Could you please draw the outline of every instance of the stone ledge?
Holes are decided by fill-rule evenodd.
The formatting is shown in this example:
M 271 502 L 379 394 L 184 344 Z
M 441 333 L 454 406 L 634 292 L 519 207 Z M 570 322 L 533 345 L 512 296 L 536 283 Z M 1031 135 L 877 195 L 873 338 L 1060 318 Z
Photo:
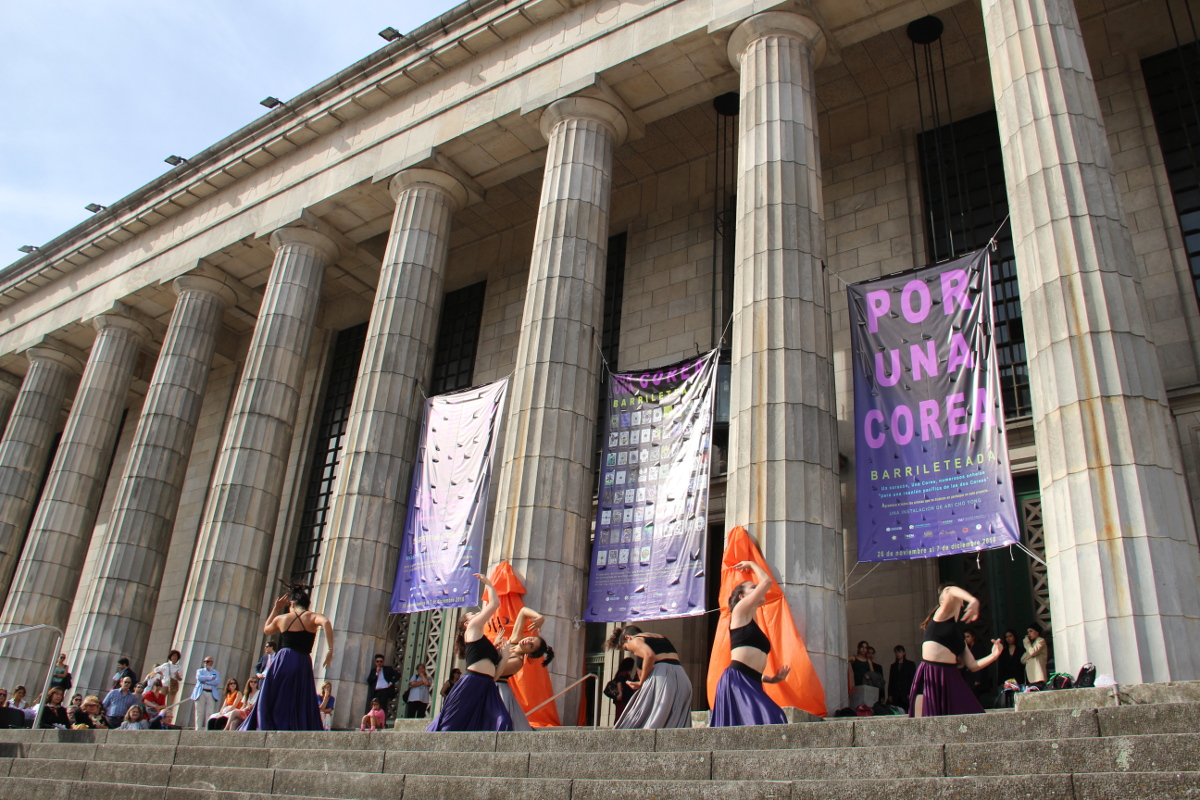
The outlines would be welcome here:
M 1131 705 L 1158 704 L 1200 703 L 1200 681 L 1171 682 L 1121 685 L 1099 688 L 1040 691 L 1016 694 L 1015 701 L 1016 711 L 1029 711 L 1055 709 L 1092 709 Z

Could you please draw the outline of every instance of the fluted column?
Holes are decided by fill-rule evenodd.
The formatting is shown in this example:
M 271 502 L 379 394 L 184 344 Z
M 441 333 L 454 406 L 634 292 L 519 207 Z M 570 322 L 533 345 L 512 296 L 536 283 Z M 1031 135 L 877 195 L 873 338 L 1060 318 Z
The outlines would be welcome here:
M 824 249 L 822 189 L 813 65 L 823 54 L 826 40 L 817 22 L 796 13 L 776 12 L 752 16 L 735 30 L 729 44 L 729 59 L 740 70 L 740 97 L 734 301 L 733 306 L 730 450 L 734 459 L 729 471 L 727 526 L 746 525 L 775 571 L 826 692 L 828 709 L 845 705 L 845 605 L 838 591 L 844 574 L 830 314 L 826 281 L 821 265 Z
M 559 654 L 549 668 L 557 690 L 583 668 L 583 630 L 572 623 L 582 613 L 588 565 L 593 483 L 593 451 L 600 376 L 598 338 L 603 316 L 604 273 L 609 224 L 613 150 L 627 136 L 628 122 L 615 107 L 595 99 L 569 98 L 552 103 L 542 116 L 541 128 L 549 143 L 510 400 L 489 563 L 508 559 L 528 590 L 524 602 L 547 616 L 543 633 Z M 560 709 L 578 709 L 578 699 L 573 691 L 560 702 Z
M 396 202 L 391 233 L 376 292 L 339 465 L 330 523 L 326 528 L 317 593 L 322 611 L 336 622 L 340 640 L 326 676 L 334 682 L 334 695 L 340 697 L 336 723 L 342 727 L 357 719 L 367 697 L 361 675 L 374 653 L 387 649 L 384 638 L 417 441 L 416 434 L 422 411 L 423 387 L 428 387 L 439 320 L 452 214 L 466 203 L 467 192 L 460 182 L 442 171 L 412 168 L 394 176 L 389 188 Z
M 50 346 L 37 346 L 25 352 L 29 365 L 0 444 L 0 609 L 7 596 L 22 549 L 37 493 L 60 420 L 64 398 L 84 366 L 76 359 Z
M 177 278 L 173 284 L 178 297 L 143 406 L 98 556 L 93 580 L 82 590 L 83 605 L 76 640 L 69 659 L 78 689 L 98 690 L 108 687 L 113 665 L 121 655 L 139 656 L 145 652 L 152 625 L 166 558 L 223 313 L 237 299 L 233 291 L 222 282 L 206 276 L 190 275 Z
M 14 405 L 21 386 L 21 380 L 6 372 L 0 371 L 0 434 L 2 434 Z
M 176 642 L 186 665 L 198 664 L 203 655 L 213 655 L 221 674 L 244 677 L 258 649 L 263 609 L 263 595 L 304 372 L 326 267 L 338 258 L 338 248 L 327 236 L 305 228 L 282 228 L 270 236 L 275 256 L 215 471 L 177 627 Z
M 984 0 L 982 5 L 1012 219 L 1020 292 L 1026 319 L 1039 321 L 1025 330 L 1046 537 L 1046 553 L 1057 663 L 1072 668 L 1089 661 L 1121 683 L 1200 679 L 1200 603 L 1196 530 L 1186 487 L 1180 446 L 1149 327 L 1130 234 L 1127 228 L 1103 119 L 1074 6 L 1069 0 Z
M 0 620 L 0 631 L 38 624 L 49 624 L 66 630 L 117 439 L 133 373 L 142 346 L 151 339 L 147 327 L 122 313 L 106 313 L 91 321 L 97 332 L 72 407 L 7 598 Z M 29 681 L 47 666 L 55 635 L 44 633 L 13 638 L 0 643 L 0 686 Z

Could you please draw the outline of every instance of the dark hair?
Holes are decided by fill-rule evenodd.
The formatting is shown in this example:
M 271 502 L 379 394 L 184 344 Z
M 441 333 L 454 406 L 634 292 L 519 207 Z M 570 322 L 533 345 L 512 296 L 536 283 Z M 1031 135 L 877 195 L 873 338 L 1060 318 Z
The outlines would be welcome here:
M 466 659 L 466 650 L 465 633 L 467 625 L 467 621 L 465 618 L 460 620 L 457 627 L 454 645 L 454 651 L 456 656 Z
M 1005 629 L 1004 635 L 1012 634 L 1014 642 L 1020 642 L 1021 636 L 1017 633 L 1015 629 Z
M 956 587 L 957 583 L 948 582 L 940 585 L 937 592 L 937 603 L 927 616 L 920 626 L 921 630 L 925 630 L 940 607 L 941 597 L 943 593 L 947 588 Z
M 176 656 L 182 658 L 181 652 L 175 649 L 169 650 L 168 659 L 170 661 L 171 656 Z
M 452 677 L 457 674 L 457 675 L 461 676 L 462 670 L 456 667 L 451 669 L 450 674 L 451 678 Z
M 308 587 L 300 585 L 291 586 L 289 597 L 290 603 L 299 608 L 307 610 L 311 604 L 311 599 Z
M 278 650 L 278 646 L 274 640 L 269 640 L 265 642 L 264 647 L 269 647 L 273 650 Z
M 380 653 L 376 653 L 373 658 L 376 660 L 385 659 L 384 655 Z
M 625 657 L 619 662 L 618 669 L 619 672 L 629 672 L 633 670 L 635 666 L 635 660 L 631 657 Z
M 1044 631 L 1037 622 L 1032 622 L 1027 626 L 1027 630 L 1034 630 L 1040 636 L 1044 635 Z
M 627 625 L 624 627 L 615 629 L 606 641 L 605 645 L 607 649 L 614 650 L 621 650 L 625 640 L 643 631 L 637 625 Z
M 869 642 L 865 640 L 861 640 L 856 647 L 856 651 L 865 647 L 870 647 Z
M 127 657 L 121 657 L 117 662 L 118 666 L 122 665 L 127 666 L 131 663 Z
M 542 664 L 544 667 L 549 665 L 553 660 L 555 655 L 553 650 L 548 644 L 545 639 L 539 636 L 538 638 L 541 645 L 526 655 L 530 658 L 540 658 L 544 656 Z
M 902 645 L 896 645 L 893 649 L 894 652 L 905 652 L 906 654 L 906 648 Z
M 749 581 L 743 581 L 736 586 L 728 598 L 728 605 L 731 611 L 746 594 L 746 586 L 752 582 Z

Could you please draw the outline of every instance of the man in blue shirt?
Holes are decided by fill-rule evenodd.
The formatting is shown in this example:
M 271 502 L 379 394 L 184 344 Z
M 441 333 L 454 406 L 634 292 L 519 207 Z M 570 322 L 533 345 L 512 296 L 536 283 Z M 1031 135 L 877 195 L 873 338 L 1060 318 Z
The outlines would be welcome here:
M 126 676 L 121 679 L 120 688 L 111 690 L 104 699 L 102 704 L 109 728 L 118 728 L 123 721 L 126 713 L 131 706 L 138 704 L 139 698 L 133 690 L 133 680 Z

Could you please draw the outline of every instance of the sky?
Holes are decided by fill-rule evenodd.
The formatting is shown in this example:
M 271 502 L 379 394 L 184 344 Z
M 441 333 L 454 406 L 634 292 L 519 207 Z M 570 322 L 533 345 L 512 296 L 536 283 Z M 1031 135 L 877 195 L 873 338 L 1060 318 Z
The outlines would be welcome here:
M 163 0 L 0 0 L 0 268 L 20 259 L 20 245 L 42 245 L 90 216 L 85 204 L 109 205 L 171 169 L 163 160 L 171 154 L 189 158 L 267 112 L 258 102 L 270 95 L 286 101 L 387 44 L 377 32 L 389 26 L 406 33 L 459 4 L 460 0 L 199 0 L 188 2 Z

